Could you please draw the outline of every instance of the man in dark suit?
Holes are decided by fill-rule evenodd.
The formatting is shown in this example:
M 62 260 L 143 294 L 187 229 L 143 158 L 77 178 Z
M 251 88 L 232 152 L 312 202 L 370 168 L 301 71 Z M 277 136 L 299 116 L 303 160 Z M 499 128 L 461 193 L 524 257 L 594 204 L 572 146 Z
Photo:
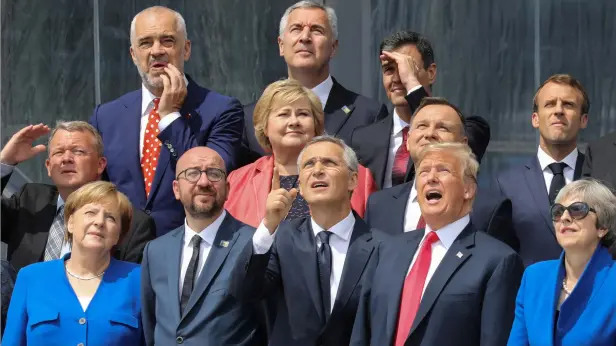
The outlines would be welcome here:
M 7 257 L 17 272 L 24 266 L 41 261 L 56 259 L 70 251 L 70 244 L 64 240 L 64 203 L 70 194 L 87 183 L 99 180 L 107 162 L 103 154 L 103 145 L 100 136 L 92 126 L 82 121 L 72 121 L 58 124 L 51 134 L 48 147 L 49 156 L 46 162 L 48 174 L 55 185 L 32 183 L 25 184 L 19 193 L 8 198 L 2 196 L 2 241 L 7 244 Z M 1 187 L 3 192 L 8 183 L 14 166 L 47 150 L 45 145 L 33 146 L 33 142 L 51 131 L 47 126 L 41 124 L 27 126 L 15 134 L 4 147 L 0 155 L 0 163 L 2 167 Z M 155 225 L 153 219 L 141 211 L 134 210 L 131 229 L 114 254 L 117 259 L 140 263 L 145 244 L 155 237 Z
M 540 139 L 537 155 L 526 164 L 499 172 L 492 183 L 492 191 L 511 200 L 513 208 L 512 220 L 514 235 L 518 241 L 521 255 L 526 266 L 539 261 L 557 259 L 563 251 L 556 239 L 549 211 L 559 190 L 567 184 L 580 178 L 585 157 L 577 148 L 577 139 L 579 132 L 587 126 L 589 106 L 588 97 L 581 83 L 571 76 L 558 74 L 548 78 L 538 89 L 533 102 L 532 126 L 539 130 Z M 481 214 L 487 212 L 479 207 L 474 212 Z
M 388 188 L 413 179 L 413 164 L 405 145 L 411 119 L 423 99 L 431 94 L 431 85 L 436 81 L 437 69 L 434 53 L 431 43 L 419 33 L 408 31 L 400 31 L 384 39 L 380 45 L 383 85 L 389 99 L 395 107 L 393 113 L 376 123 L 358 128 L 352 133 L 350 145 L 356 150 L 360 163 L 371 170 L 379 189 Z M 466 118 L 465 129 L 469 145 L 480 162 L 490 141 L 490 129 L 485 119 L 476 115 Z
M 176 178 L 173 183 L 174 196 L 184 205 L 186 216 L 184 225 L 151 242 L 146 246 L 142 268 L 142 316 L 146 345 L 170 345 L 174 344 L 197 345 L 265 345 L 265 330 L 259 328 L 260 311 L 257 304 L 247 304 L 239 302 L 228 294 L 231 283 L 231 273 L 235 263 L 246 244 L 250 244 L 254 229 L 233 218 L 223 208 L 229 187 L 226 177 L 225 162 L 217 152 L 207 147 L 197 147 L 187 151 L 178 161 Z
M 0 318 L 1 329 L 0 330 L 0 338 L 3 334 L 5 329 L 6 323 L 6 319 L 11 298 L 16 279 L 16 273 L 8 261 L 4 260 L 1 260 L 0 285 L 1 296 L 0 307 L 1 311 Z
M 475 229 L 469 216 L 477 188 L 476 183 L 478 164 L 467 145 L 460 143 L 437 143 L 427 147 L 416 161 L 418 173 L 417 186 L 421 211 L 426 223 L 425 228 L 383 241 L 371 260 L 378 263 L 368 266 L 369 272 L 365 274 L 359 308 L 353 331 L 351 345 L 400 345 L 431 346 L 435 345 L 478 346 L 506 345 L 514 318 L 515 300 L 524 269 L 520 256 L 503 243 Z
M 424 148 L 431 143 L 447 142 L 468 143 L 465 133 L 465 125 L 466 119 L 457 107 L 444 99 L 428 97 L 422 101 L 411 120 L 409 134 L 406 144 L 407 154 L 413 163 L 417 159 Z M 421 217 L 421 213 L 415 178 L 411 181 L 373 193 L 368 200 L 365 218 L 370 227 L 395 235 L 423 228 L 425 224 Z M 511 201 L 504 199 L 492 199 L 481 201 L 494 212 L 472 216 L 473 222 L 478 229 L 487 232 L 511 246 L 510 242 L 503 238 L 511 233 Z
M 156 6 L 147 9 L 136 15 L 131 25 L 131 55 L 143 82 L 141 89 L 126 94 L 115 100 L 96 107 L 89 122 L 100 132 L 105 144 L 105 154 L 109 160 L 105 178 L 117 185 L 118 189 L 127 195 L 136 208 L 143 209 L 155 219 L 159 236 L 180 226 L 184 218 L 183 206 L 172 197 L 173 174 L 177 160 L 186 150 L 196 146 L 207 146 L 217 151 L 225 162 L 227 170 L 234 169 L 236 150 L 240 143 L 243 126 L 243 112 L 238 100 L 201 87 L 189 77 L 184 75 L 184 62 L 190 58 L 191 42 L 187 39 L 185 23 L 180 14 L 165 7 Z
M 592 177 L 599 180 L 613 190 L 616 189 L 616 132 L 613 132 L 602 137 L 597 140 L 590 143 L 587 148 L 585 156 L 583 172 L 583 177 Z
M 352 149 L 339 139 L 331 136 L 315 137 L 304 149 L 300 155 L 298 165 L 300 169 L 299 184 L 302 195 L 310 207 L 311 217 L 289 221 L 284 221 L 298 193 L 296 189 L 287 190 L 280 188 L 279 173 L 275 170 L 272 188 L 266 204 L 266 216 L 256 231 L 252 241 L 245 247 L 234 274 L 233 295 L 247 302 L 258 301 L 263 298 L 275 298 L 277 309 L 269 339 L 271 346 L 348 345 L 361 288 L 361 277 L 372 254 L 376 239 L 362 219 L 352 212 L 350 201 L 351 192 L 357 185 L 357 160 Z
M 288 68 L 288 77 L 299 81 L 304 86 L 312 90 L 319 98 L 323 106 L 325 117 L 325 130 L 327 134 L 336 136 L 348 143 L 353 130 L 357 127 L 371 123 L 386 116 L 388 111 L 384 105 L 347 89 L 340 84 L 330 75 L 329 63 L 336 53 L 338 46 L 337 18 L 335 12 L 332 8 L 313 1 L 301 1 L 287 8 L 280 22 L 280 30 L 278 40 L 280 54 L 284 59 Z M 260 157 L 269 153 L 264 152 L 256 139 L 253 120 L 254 104 L 245 108 L 245 121 L 242 150 L 242 166 L 251 163 Z

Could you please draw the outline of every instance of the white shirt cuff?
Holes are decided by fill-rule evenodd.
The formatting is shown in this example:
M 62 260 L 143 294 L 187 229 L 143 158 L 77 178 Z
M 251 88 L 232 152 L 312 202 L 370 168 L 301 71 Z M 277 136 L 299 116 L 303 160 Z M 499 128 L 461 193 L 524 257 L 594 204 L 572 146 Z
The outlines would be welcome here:
M 275 236 L 278 230 L 278 227 L 272 235 L 269 231 L 265 226 L 262 221 L 255 232 L 253 236 L 253 248 L 254 254 L 260 255 L 267 253 L 270 249 L 274 241 Z
M 418 85 L 414 87 L 406 93 L 408 94 L 406 95 L 410 95 L 413 92 L 417 90 L 418 90 L 424 86 L 420 85 L 422 84 Z M 160 127 L 160 122 L 159 125 Z M 162 123 L 162 120 L 161 121 Z
M 164 131 L 172 122 L 181 117 L 180 113 L 178 112 L 173 112 L 160 119 L 159 124 L 158 122 L 159 130 L 160 132 Z
M 3 178 L 7 176 L 13 172 L 14 166 L 2 163 L 0 163 L 0 177 Z

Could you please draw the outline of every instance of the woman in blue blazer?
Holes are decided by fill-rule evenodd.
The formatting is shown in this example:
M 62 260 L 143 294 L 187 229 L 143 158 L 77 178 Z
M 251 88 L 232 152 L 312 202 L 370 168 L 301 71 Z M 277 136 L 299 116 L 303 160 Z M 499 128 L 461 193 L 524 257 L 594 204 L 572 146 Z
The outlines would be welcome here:
M 551 210 L 557 240 L 564 250 L 559 260 L 541 262 L 530 266 L 526 270 L 517 296 L 515 318 L 509 340 L 508 345 L 567 346 L 616 346 L 616 264 L 609 250 L 614 244 L 616 225 L 616 198 L 608 188 L 594 180 L 579 180 L 569 184 L 560 191 Z
M 106 182 L 95 182 L 86 185 L 69 195 L 64 206 L 65 241 L 71 244 L 71 251 L 64 258 L 33 264 L 21 269 L 18 275 L 9 309 L 6 328 L 2 342 L 3 346 L 24 345 L 81 345 L 96 346 L 125 345 L 144 345 L 140 308 L 140 269 L 138 265 L 113 259 L 110 254 L 113 248 L 129 230 L 132 216 L 132 206 L 126 197 L 115 189 L 113 184 Z

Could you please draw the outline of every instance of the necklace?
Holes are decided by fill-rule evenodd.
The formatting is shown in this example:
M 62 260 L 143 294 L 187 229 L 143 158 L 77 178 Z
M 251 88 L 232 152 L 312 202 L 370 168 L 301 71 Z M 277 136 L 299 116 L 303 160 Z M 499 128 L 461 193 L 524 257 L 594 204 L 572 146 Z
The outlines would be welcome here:
M 101 272 L 101 273 L 91 277 L 83 277 L 73 273 L 65 266 L 65 269 L 68 274 L 73 277 L 79 280 L 83 280 L 86 281 L 101 277 L 103 274 L 104 276 L 105 271 Z
M 570 296 L 571 294 L 571 290 L 569 290 L 566 284 L 566 278 L 564 278 L 562 283 L 562 287 L 567 296 Z

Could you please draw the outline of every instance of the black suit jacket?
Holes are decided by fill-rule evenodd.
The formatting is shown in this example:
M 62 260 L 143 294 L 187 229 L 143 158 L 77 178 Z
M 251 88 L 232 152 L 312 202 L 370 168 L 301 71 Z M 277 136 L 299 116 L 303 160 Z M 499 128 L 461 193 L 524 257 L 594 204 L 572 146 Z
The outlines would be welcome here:
M 369 197 L 365 216 L 365 220 L 370 227 L 394 236 L 404 233 L 404 226 L 406 210 L 412 188 L 413 182 L 408 182 L 390 188 L 375 192 Z M 471 219 L 476 229 L 487 233 L 504 242 L 516 251 L 519 251 L 519 245 L 514 242 L 518 239 L 512 239 L 513 230 L 511 225 L 512 205 L 510 200 L 505 198 L 496 198 L 485 196 L 478 196 L 479 201 L 474 201 L 486 206 L 482 209 L 482 213 L 471 213 Z
M 582 176 L 587 177 L 591 177 L 599 180 L 607 186 L 614 190 L 616 187 L 616 132 L 613 132 L 589 144 L 587 148 Z
M 346 143 L 350 143 L 350 138 L 353 131 L 357 127 L 369 124 L 386 117 L 388 113 L 386 106 L 376 101 L 358 94 L 345 88 L 332 77 L 333 85 L 324 108 L 325 124 L 325 129 L 326 133 L 343 139 Z M 253 115 L 255 103 L 244 107 L 245 121 L 242 145 L 240 158 L 241 157 L 241 166 L 254 162 L 259 158 L 267 154 L 261 147 L 257 141 L 255 134 L 253 119 Z
M 348 345 L 361 291 L 361 278 L 372 254 L 376 241 L 371 231 L 361 218 L 355 215 L 355 221 L 340 283 L 331 315 L 328 320 L 322 313 L 318 271 L 316 242 L 309 218 L 298 219 L 284 222 L 280 225 L 271 249 L 267 254 L 259 255 L 253 254 L 253 243 L 249 241 L 235 267 L 232 294 L 240 299 L 247 301 L 259 300 L 266 297 L 275 297 L 277 310 L 275 321 L 270 336 L 270 346 L 281 346 Z
M 405 345 L 420 346 L 450 345 L 463 346 L 506 346 L 514 318 L 515 300 L 524 269 L 521 259 L 512 249 L 482 232 L 476 232 L 471 222 L 457 238 L 449 249 L 427 285 L 416 316 Z M 424 229 L 413 232 L 408 232 L 380 243 L 371 261 L 376 261 L 377 265 L 368 265 L 369 272 L 365 274 L 360 303 L 353 331 L 351 345 L 392 345 L 395 337 L 403 285 L 414 255 L 424 234 Z
M 351 135 L 350 145 L 356 152 L 361 164 L 368 168 L 372 173 L 379 189 L 382 189 L 385 181 L 386 170 L 389 153 L 390 140 L 393 127 L 393 113 L 383 119 L 372 124 L 357 128 Z M 476 116 L 472 116 L 465 119 L 466 123 L 465 129 L 469 145 L 479 162 L 484 155 L 490 140 L 490 129 L 488 123 L 484 118 Z M 405 97 L 412 113 L 418 108 L 423 98 L 429 96 L 424 88 L 419 88 Z M 414 172 L 413 163 L 410 159 L 407 169 L 407 177 L 406 182 L 412 180 Z
M 58 197 L 59 193 L 56 187 L 52 185 L 33 183 L 29 183 L 24 185 L 19 193 L 8 198 L 2 197 L 1 240 L 7 244 L 8 252 L 7 257 L 14 268 L 18 271 L 23 267 L 43 260 L 44 253 L 50 229 L 56 214 Z M 128 234 L 116 249 L 114 255 L 117 259 L 131 262 L 140 263 L 142 258 L 144 248 L 147 242 L 155 238 L 156 233 L 153 219 L 140 210 L 134 207 L 132 224 Z M 8 182 L 10 174 L 1 180 L 3 190 Z

